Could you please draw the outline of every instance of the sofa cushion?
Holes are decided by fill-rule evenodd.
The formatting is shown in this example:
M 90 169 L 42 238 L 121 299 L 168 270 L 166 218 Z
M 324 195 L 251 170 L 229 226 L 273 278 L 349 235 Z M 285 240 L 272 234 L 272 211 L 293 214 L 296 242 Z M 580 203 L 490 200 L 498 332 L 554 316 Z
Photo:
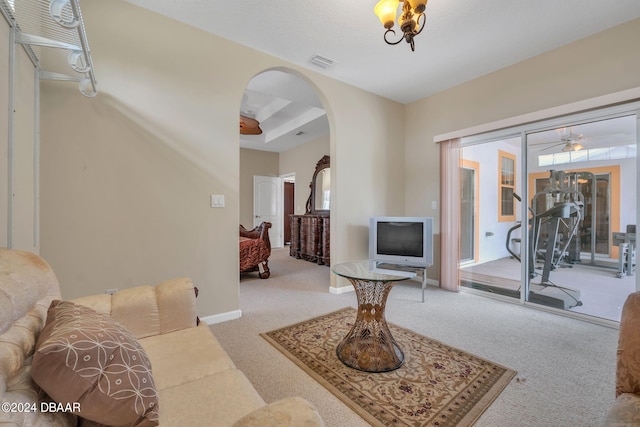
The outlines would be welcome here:
M 159 391 L 162 408 L 160 415 L 160 426 L 213 427 L 229 427 L 240 418 L 264 405 L 263 400 L 243 373 L 237 369 L 230 369 L 180 385 Z
M 236 368 L 233 362 L 212 333 L 207 325 L 201 324 L 200 326 L 188 328 L 183 330 L 140 339 L 141 344 L 145 350 L 154 368 L 154 379 L 157 389 L 160 390 L 182 384 L 223 371 Z
M 46 323 L 37 342 L 32 367 L 32 378 L 43 390 L 56 401 L 74 410 L 78 415 L 105 425 L 120 426 L 154 426 L 158 424 L 158 397 L 151 371 L 151 364 L 142 347 L 129 331 L 106 315 L 100 314 L 89 308 L 66 301 L 55 300 L 48 310 Z
M 31 355 L 34 351 L 37 337 L 46 321 L 47 311 L 52 301 L 60 298 L 59 286 L 55 275 L 47 263 L 41 258 L 30 252 L 0 248 L 0 404 L 19 404 L 23 407 L 38 408 L 43 394 L 33 381 L 30 372 Z M 0 409 L 0 426 L 36 426 L 69 427 L 77 425 L 76 416 L 68 413 L 35 411 L 5 412 Z
M 322 427 L 324 424 L 317 410 L 307 401 L 299 397 L 291 397 L 274 402 L 253 411 L 234 423 L 232 427 L 293 427 L 297 426 L 312 427 Z
M 87 296 L 74 299 L 72 302 L 89 307 L 100 313 L 108 314 L 113 319 L 123 325 L 139 339 L 180 330 L 197 326 L 197 312 L 196 299 L 197 291 L 190 279 L 186 278 L 168 280 L 155 286 L 139 286 L 118 291 L 111 295 L 104 294 Z M 145 316 L 139 316 L 142 312 Z
M 630 427 L 640 425 L 640 395 L 629 393 L 622 393 L 616 400 L 609 410 L 604 423 L 605 427 Z
M 640 329 L 640 292 L 634 292 L 627 297 L 622 310 L 619 333 L 619 339 L 617 353 L 616 378 L 616 397 L 623 393 L 629 393 L 640 394 L 640 336 L 638 332 Z

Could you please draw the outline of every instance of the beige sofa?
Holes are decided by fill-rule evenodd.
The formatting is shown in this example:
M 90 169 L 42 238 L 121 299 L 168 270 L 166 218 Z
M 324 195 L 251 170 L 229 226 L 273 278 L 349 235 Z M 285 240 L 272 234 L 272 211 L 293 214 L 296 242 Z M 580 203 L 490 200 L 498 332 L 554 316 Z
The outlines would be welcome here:
M 145 286 L 123 290 L 113 295 L 98 295 L 78 299 L 71 302 L 51 303 L 60 299 L 60 289 L 55 275 L 47 263 L 38 256 L 28 252 L 0 249 L 0 426 L 66 426 L 117 425 L 206 426 L 322 426 L 323 422 L 311 404 L 300 398 L 289 398 L 266 405 L 242 372 L 234 364 L 205 324 L 197 325 L 196 294 L 193 284 L 186 279 L 168 281 L 155 287 Z M 129 419 L 133 413 L 136 421 L 114 421 L 122 410 Z M 135 383 L 117 391 L 123 380 Z
M 640 426 L 640 292 L 636 292 L 629 295 L 623 307 L 620 325 L 617 354 L 616 377 L 616 400 L 607 415 L 604 425 L 608 427 L 621 427 Z

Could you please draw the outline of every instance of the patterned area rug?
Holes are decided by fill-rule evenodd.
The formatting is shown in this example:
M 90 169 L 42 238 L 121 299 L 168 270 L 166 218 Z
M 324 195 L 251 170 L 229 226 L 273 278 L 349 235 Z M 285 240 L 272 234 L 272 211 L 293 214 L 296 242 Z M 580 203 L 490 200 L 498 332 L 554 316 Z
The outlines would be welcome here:
M 472 425 L 513 378 L 517 372 L 395 325 L 388 324 L 393 336 L 405 354 L 405 362 L 398 370 L 384 373 L 367 373 L 346 366 L 337 358 L 335 348 L 353 325 L 356 315 L 356 309 L 347 308 L 261 335 L 268 341 L 356 412 L 373 426 L 416 426 L 460 427 Z

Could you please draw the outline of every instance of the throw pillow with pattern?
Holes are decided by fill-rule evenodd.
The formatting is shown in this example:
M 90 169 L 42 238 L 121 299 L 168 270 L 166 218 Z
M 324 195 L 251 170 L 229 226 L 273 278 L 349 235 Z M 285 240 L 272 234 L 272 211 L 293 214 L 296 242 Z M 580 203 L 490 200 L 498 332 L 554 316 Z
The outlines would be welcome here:
M 108 315 L 100 314 L 89 308 L 67 301 L 56 300 L 52 302 L 48 312 L 46 323 L 37 341 L 31 372 L 35 382 L 55 401 L 79 410 L 78 416 L 109 426 L 128 426 L 145 427 L 158 425 L 159 417 L 158 396 L 152 375 L 151 364 L 144 350 L 136 339 L 125 327 L 111 319 Z

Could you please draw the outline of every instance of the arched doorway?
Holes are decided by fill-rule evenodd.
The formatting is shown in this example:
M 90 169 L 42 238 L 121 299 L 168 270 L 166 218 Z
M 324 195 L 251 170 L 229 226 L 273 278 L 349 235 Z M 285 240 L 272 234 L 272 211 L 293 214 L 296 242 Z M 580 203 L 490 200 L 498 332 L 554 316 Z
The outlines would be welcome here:
M 240 222 L 246 228 L 255 227 L 265 220 L 273 224 L 269 232 L 273 249 L 286 246 L 288 240 L 285 232 L 289 226 L 287 222 L 289 214 L 304 214 L 306 202 L 309 195 L 309 185 L 318 160 L 330 154 L 330 130 L 327 112 L 315 87 L 305 77 L 294 71 L 285 69 L 270 69 L 255 75 L 248 83 L 243 93 L 240 108 Z M 290 194 L 289 199 L 285 199 L 285 194 Z M 262 194 L 262 189 L 266 189 L 266 193 Z

